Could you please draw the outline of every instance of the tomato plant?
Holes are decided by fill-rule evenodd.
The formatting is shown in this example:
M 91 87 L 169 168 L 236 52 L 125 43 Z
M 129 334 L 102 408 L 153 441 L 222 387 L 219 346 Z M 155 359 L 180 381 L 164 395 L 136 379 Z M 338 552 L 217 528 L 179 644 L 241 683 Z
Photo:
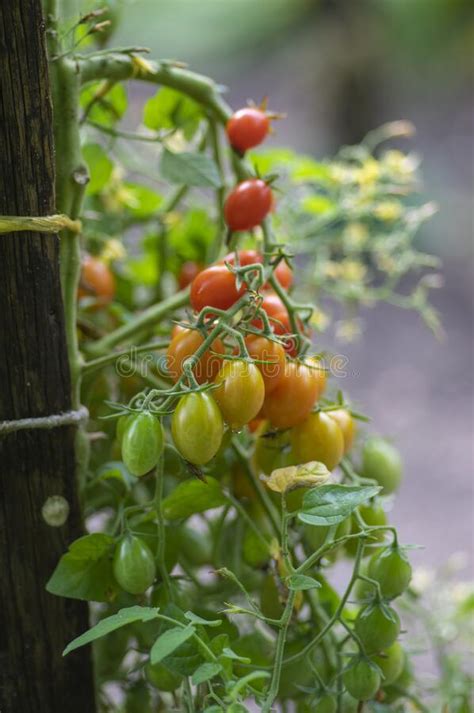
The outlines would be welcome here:
M 87 165 L 90 181 L 71 201 L 58 206 L 58 212 L 80 219 L 84 246 L 66 229 L 61 237 L 74 407 L 85 403 L 92 419 L 78 434 L 79 475 L 90 532 L 69 545 L 47 585 L 50 593 L 94 602 L 91 631 L 68 646 L 67 653 L 89 641 L 97 648 L 101 713 L 107 713 L 107 689 L 113 681 L 121 710 L 191 710 L 218 713 L 244 711 L 247 704 L 265 713 L 280 707 L 323 713 L 361 711 L 363 705 L 383 707 L 406 662 L 404 644 L 397 641 L 401 622 L 391 600 L 403 606 L 412 571 L 396 531 L 388 522 L 389 500 L 401 483 L 401 457 L 388 441 L 369 435 L 368 418 L 349 407 L 321 335 L 323 295 L 352 309 L 393 295 L 393 280 L 383 274 L 385 264 L 395 264 L 404 278 L 406 264 L 425 265 L 412 243 L 415 223 L 410 186 L 381 148 L 374 156 L 367 143 L 344 149 L 333 162 L 277 151 L 244 153 L 266 140 L 270 116 L 255 107 L 234 112 L 224 100 L 218 84 L 174 62 L 144 59 L 138 49 L 94 50 L 96 14 L 88 14 L 73 28 L 58 26 L 53 12 L 47 23 L 55 46 L 53 69 L 56 98 L 66 92 L 81 121 L 64 114 L 67 125 L 58 156 L 62 176 L 77 176 L 77 166 Z M 108 150 L 119 141 L 151 142 L 158 158 L 145 167 L 154 180 L 142 184 L 127 152 Z M 138 131 L 123 131 L 119 122 L 126 113 L 128 79 L 150 87 Z M 396 226 L 380 218 L 380 194 L 398 205 Z M 70 303 L 79 288 L 108 309 L 89 311 L 86 299 Z M 333 585 L 333 561 L 345 554 L 347 569 Z M 400 698 L 416 702 L 418 682 L 409 679 Z M 412 304 L 430 320 L 424 287 Z M 86 32 L 91 50 L 75 51 L 79 31 Z M 113 656 L 102 643 L 108 631 L 117 645 Z

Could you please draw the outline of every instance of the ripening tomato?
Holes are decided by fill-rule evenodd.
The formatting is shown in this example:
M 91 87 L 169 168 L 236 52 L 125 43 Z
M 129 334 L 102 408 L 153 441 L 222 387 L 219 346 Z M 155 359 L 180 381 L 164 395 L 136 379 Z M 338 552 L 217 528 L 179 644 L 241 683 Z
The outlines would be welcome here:
M 264 111 L 255 107 L 246 107 L 235 112 L 228 121 L 226 127 L 227 136 L 232 147 L 241 153 L 262 143 L 269 131 L 270 127 L 270 119 Z
M 260 306 L 268 315 L 273 331 L 278 335 L 285 335 L 294 333 L 289 315 L 287 310 L 281 299 L 274 292 L 270 292 L 264 295 L 262 302 Z M 297 355 L 296 339 L 293 337 L 285 340 L 285 350 L 289 356 L 294 357 Z M 263 329 L 263 321 L 258 317 L 251 323 L 259 329 Z M 298 325 L 301 332 L 304 328 L 302 322 L 298 319 Z
M 272 208 L 273 198 L 271 189 L 263 180 L 254 178 L 246 180 L 238 184 L 230 193 L 225 201 L 224 210 L 224 214 L 226 222 L 230 230 L 234 232 L 239 231 L 247 231 L 259 226 Z
M 129 472 L 138 477 L 144 475 L 156 466 L 163 450 L 163 433 L 160 420 L 150 412 L 144 411 L 133 416 L 128 420 L 123 434 L 121 446 L 123 461 Z
M 268 423 L 264 423 L 259 432 L 255 444 L 254 461 L 257 471 L 269 476 L 274 469 L 285 467 L 297 464 L 291 448 L 289 431 L 276 431 L 270 427 Z
M 369 563 L 368 571 L 369 577 L 375 580 L 379 583 L 383 597 L 387 599 L 393 599 L 401 595 L 408 588 L 412 574 L 412 568 L 403 550 L 395 545 L 385 548 L 373 556 Z
M 276 387 L 265 399 L 263 410 L 264 416 L 270 420 L 273 426 L 280 429 L 290 428 L 304 421 L 309 415 L 320 394 L 321 385 L 318 370 L 313 369 L 302 363 L 287 361 L 285 369 L 281 379 Z
M 378 691 L 381 682 L 380 675 L 374 666 L 366 659 L 360 658 L 344 672 L 343 677 L 344 684 L 348 692 L 358 701 L 364 701 L 372 699 Z
M 266 362 L 256 364 L 262 376 L 265 387 L 265 394 L 269 394 L 276 388 L 282 377 L 285 369 L 286 361 L 284 348 L 278 343 L 263 336 L 250 335 L 245 341 L 250 357 L 259 362 Z
M 281 260 L 276 267 L 274 271 L 274 274 L 279 283 L 284 289 L 288 290 L 291 286 L 293 282 L 293 271 L 284 260 Z M 249 249 L 238 251 L 238 261 L 241 266 L 245 266 L 258 263 L 259 264 L 263 264 L 263 256 L 256 250 Z M 235 257 L 235 252 L 231 252 L 219 261 L 219 264 L 230 263 L 228 264 L 234 265 L 236 260 Z M 264 288 L 269 286 L 264 284 Z
M 367 440 L 364 446 L 362 454 L 362 473 L 364 477 L 374 479 L 377 483 L 383 487 L 382 494 L 387 495 L 392 493 L 397 490 L 400 484 L 402 476 L 402 463 L 400 455 L 397 449 L 390 443 L 383 438 L 374 437 Z
M 340 428 L 343 435 L 344 443 L 344 454 L 348 453 L 352 447 L 355 435 L 356 427 L 351 414 L 347 409 L 340 408 L 338 409 L 327 411 L 327 415 L 331 418 L 336 421 Z
M 383 686 L 388 685 L 395 681 L 399 677 L 403 670 L 405 662 L 405 653 L 399 642 L 396 642 L 383 652 L 373 657 L 373 660 L 381 670 L 383 675 Z
M 120 540 L 116 547 L 114 555 L 113 566 L 114 577 L 123 590 L 131 594 L 142 594 L 149 588 L 155 579 L 156 575 L 156 568 L 154 556 L 149 548 L 142 539 L 134 535 L 128 534 Z
M 185 288 L 192 283 L 195 278 L 203 269 L 203 265 L 194 261 L 187 261 L 182 264 L 178 276 L 178 285 L 181 290 Z
M 238 290 L 236 284 L 236 276 L 224 265 L 212 265 L 199 273 L 193 281 L 191 287 L 190 299 L 192 307 L 196 312 L 200 312 L 204 307 L 214 307 L 218 309 L 225 310 L 229 308 L 245 293 L 246 289 L 244 284 Z
M 400 620 L 396 611 L 387 605 L 375 601 L 360 610 L 355 622 L 355 630 L 364 645 L 365 651 L 369 654 L 378 653 L 390 647 L 396 640 L 400 632 Z
M 306 463 L 312 461 L 322 462 L 331 471 L 338 465 L 342 458 L 344 450 L 344 441 L 342 432 L 335 420 L 330 418 L 325 412 L 317 412 L 309 415 L 307 419 L 293 428 L 291 435 L 292 448 L 299 463 Z
M 174 692 L 181 684 L 184 678 L 179 674 L 170 670 L 161 663 L 154 664 L 148 663 L 145 668 L 145 675 L 148 682 L 160 691 L 169 692 Z
M 224 430 L 224 426 L 220 410 L 210 393 L 202 392 L 186 394 L 180 398 L 171 420 L 171 430 L 175 446 L 185 460 L 199 466 L 208 463 L 217 453 L 221 444 Z
M 177 333 L 172 339 L 169 345 L 166 356 L 167 366 L 168 372 L 175 383 L 180 378 L 183 372 L 183 364 L 185 360 L 192 356 L 203 343 L 204 338 L 199 331 L 191 329 L 184 329 Z M 221 340 L 217 338 L 212 344 L 210 348 L 200 358 L 193 370 L 193 374 L 199 384 L 213 381 L 219 370 L 222 364 L 222 360 L 212 352 L 220 354 L 225 354 L 225 349 Z
M 257 416 L 262 406 L 265 394 L 265 387 L 261 373 L 253 363 L 238 359 L 225 362 L 216 377 L 215 382 L 219 386 L 212 393 L 219 406 L 224 418 L 232 430 L 238 430 Z
M 186 330 L 186 328 L 180 324 L 174 324 L 171 330 L 171 338 L 173 339 L 177 334 L 181 333 Z
M 103 305 L 107 304 L 112 301 L 115 295 L 116 287 L 114 276 L 107 264 L 99 259 L 90 255 L 85 255 L 82 261 L 80 281 L 78 293 L 78 297 L 92 296 L 96 298 L 98 304 Z

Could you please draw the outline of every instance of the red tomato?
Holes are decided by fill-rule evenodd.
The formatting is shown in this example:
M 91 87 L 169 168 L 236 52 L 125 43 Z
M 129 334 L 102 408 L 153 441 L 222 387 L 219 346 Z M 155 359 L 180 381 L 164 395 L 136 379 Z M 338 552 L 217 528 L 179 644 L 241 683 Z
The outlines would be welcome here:
M 290 428 L 305 420 L 309 415 L 321 392 L 321 383 L 318 369 L 313 369 L 302 363 L 288 361 L 282 377 L 278 385 L 265 399 L 263 409 L 264 416 L 270 420 L 273 426 L 280 429 Z
M 269 131 L 270 126 L 270 122 L 269 118 L 264 111 L 252 107 L 248 107 L 236 111 L 227 123 L 226 130 L 229 141 L 232 147 L 241 153 L 262 143 Z
M 224 207 L 224 212 L 226 223 L 231 231 L 246 231 L 258 226 L 264 219 L 272 208 L 273 196 L 271 189 L 262 179 L 249 179 L 238 184 L 227 197 Z
M 293 282 L 293 272 L 289 266 L 282 260 L 277 266 L 274 271 L 274 274 L 281 286 L 285 289 L 289 289 Z M 263 257 L 257 250 L 242 250 L 238 252 L 239 262 L 241 266 L 245 266 L 256 263 L 263 264 Z M 222 264 L 226 262 L 232 265 L 235 265 L 235 252 L 231 252 L 218 262 Z M 265 285 L 264 288 L 269 286 Z
M 187 287 L 202 270 L 203 266 L 197 262 L 191 261 L 187 261 L 182 264 L 178 277 L 178 285 L 181 290 Z
M 284 372 L 286 363 L 284 348 L 279 344 L 262 336 L 256 336 L 252 335 L 246 338 L 246 344 L 250 357 L 256 360 L 269 362 L 267 363 L 255 363 L 263 378 L 265 386 L 265 393 L 268 394 L 275 389 L 282 377 Z
M 78 293 L 78 297 L 92 296 L 97 298 L 97 302 L 104 305 L 112 301 L 114 297 L 116 288 L 114 276 L 107 264 L 99 259 L 89 255 L 85 255 L 82 261 L 80 283 Z
M 268 293 L 264 298 L 260 307 L 268 314 L 274 332 L 278 335 L 292 334 L 293 331 L 288 313 L 285 306 L 279 297 L 274 293 Z M 297 355 L 296 340 L 291 338 L 285 341 L 285 349 L 288 355 L 294 357 Z M 253 325 L 261 329 L 263 328 L 262 320 L 257 318 L 253 321 Z
M 167 366 L 170 376 L 175 382 L 179 379 L 183 372 L 183 364 L 184 360 L 192 356 L 204 341 L 203 337 L 198 331 L 183 329 L 175 335 L 171 341 L 167 351 Z M 210 351 L 206 351 L 199 361 L 193 371 L 195 377 L 199 384 L 213 381 L 222 365 L 222 360 Z M 216 339 L 213 343 L 211 348 L 213 352 L 224 354 L 225 350 L 224 346 L 220 339 Z
M 246 289 L 244 285 L 237 289 L 235 275 L 224 265 L 213 265 L 200 272 L 193 281 L 191 287 L 190 301 L 192 306 L 195 311 L 199 312 L 205 307 L 215 307 L 219 309 L 225 310 L 232 306 L 244 293 Z

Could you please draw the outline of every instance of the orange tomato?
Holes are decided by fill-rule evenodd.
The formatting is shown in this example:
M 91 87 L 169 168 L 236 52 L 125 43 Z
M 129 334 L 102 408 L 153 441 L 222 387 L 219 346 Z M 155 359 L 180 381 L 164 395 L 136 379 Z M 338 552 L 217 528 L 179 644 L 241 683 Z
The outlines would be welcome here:
M 268 394 L 275 389 L 282 378 L 286 362 L 284 348 L 279 344 L 262 336 L 256 336 L 252 335 L 246 338 L 246 344 L 250 357 L 256 360 L 268 362 L 269 363 L 255 363 L 262 376 L 265 386 L 265 393 Z
M 336 421 L 342 431 L 344 442 L 344 454 L 346 454 L 352 447 L 356 431 L 356 425 L 349 411 L 346 409 L 341 408 L 341 409 L 332 410 L 326 412 L 329 417 Z
M 98 303 L 102 305 L 110 303 L 114 298 L 116 289 L 116 285 L 114 276 L 107 264 L 97 258 L 90 255 L 85 255 L 82 261 L 81 273 L 78 294 L 79 298 L 87 296 L 91 296 L 96 298 Z
M 202 344 L 204 340 L 203 336 L 197 330 L 185 329 L 180 329 L 172 339 L 167 351 L 167 367 L 171 377 L 175 382 L 179 379 L 183 372 L 183 362 L 188 358 L 192 356 Z M 224 345 L 220 339 L 217 339 L 212 343 L 211 350 L 207 350 L 199 360 L 193 371 L 195 377 L 199 384 L 213 381 L 219 371 L 223 361 L 211 351 L 221 354 L 225 353 Z
M 275 388 L 264 400 L 263 413 L 276 428 L 283 429 L 292 427 L 305 420 L 309 415 L 321 392 L 321 382 L 318 370 L 309 367 L 303 363 L 288 361 L 280 381 Z

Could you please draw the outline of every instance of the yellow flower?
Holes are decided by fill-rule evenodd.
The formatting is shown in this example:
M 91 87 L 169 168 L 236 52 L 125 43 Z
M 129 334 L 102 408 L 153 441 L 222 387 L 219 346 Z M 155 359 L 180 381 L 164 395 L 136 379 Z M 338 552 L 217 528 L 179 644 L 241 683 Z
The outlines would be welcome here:
M 337 278 L 340 273 L 340 265 L 334 261 L 328 260 L 320 265 L 319 269 L 322 274 L 326 277 L 333 278 Z
M 387 222 L 396 220 L 402 215 L 403 209 L 400 203 L 394 200 L 387 200 L 380 203 L 374 207 L 374 215 L 381 220 Z
M 369 238 L 369 232 L 367 228 L 363 223 L 357 222 L 350 222 L 345 228 L 343 234 L 343 239 L 348 248 L 362 248 Z
M 339 321 L 336 325 L 336 337 L 342 341 L 349 342 L 353 341 L 361 335 L 362 331 L 361 324 L 359 320 L 355 319 L 347 319 Z
M 101 258 L 104 262 L 108 264 L 116 260 L 123 260 L 126 256 L 126 251 L 124 246 L 119 240 L 115 239 L 109 239 L 101 253 Z
M 305 464 L 275 469 L 269 477 L 265 479 L 265 483 L 270 490 L 280 493 L 287 492 L 302 487 L 313 487 L 324 483 L 329 479 L 330 474 L 326 466 L 322 463 L 316 461 L 312 461 Z
M 329 316 L 324 312 L 318 308 L 314 308 L 310 321 L 311 325 L 316 329 L 320 331 L 324 331 L 328 325 L 330 320 Z
M 358 170 L 356 175 L 357 181 L 361 186 L 372 186 L 377 180 L 380 176 L 381 172 L 379 163 L 373 158 L 368 158 L 364 163 Z
M 349 282 L 359 282 L 363 281 L 366 275 L 367 271 L 367 267 L 358 261 L 347 259 L 340 263 L 340 274 L 343 279 Z
M 354 168 L 343 163 L 332 163 L 329 167 L 330 176 L 335 183 L 340 184 L 346 184 L 354 182 L 357 178 L 357 169 Z
M 395 177 L 403 180 L 412 179 L 415 172 L 419 164 L 419 160 L 414 154 L 405 154 L 397 150 L 389 150 L 382 156 L 382 164 L 385 170 L 386 170 Z

